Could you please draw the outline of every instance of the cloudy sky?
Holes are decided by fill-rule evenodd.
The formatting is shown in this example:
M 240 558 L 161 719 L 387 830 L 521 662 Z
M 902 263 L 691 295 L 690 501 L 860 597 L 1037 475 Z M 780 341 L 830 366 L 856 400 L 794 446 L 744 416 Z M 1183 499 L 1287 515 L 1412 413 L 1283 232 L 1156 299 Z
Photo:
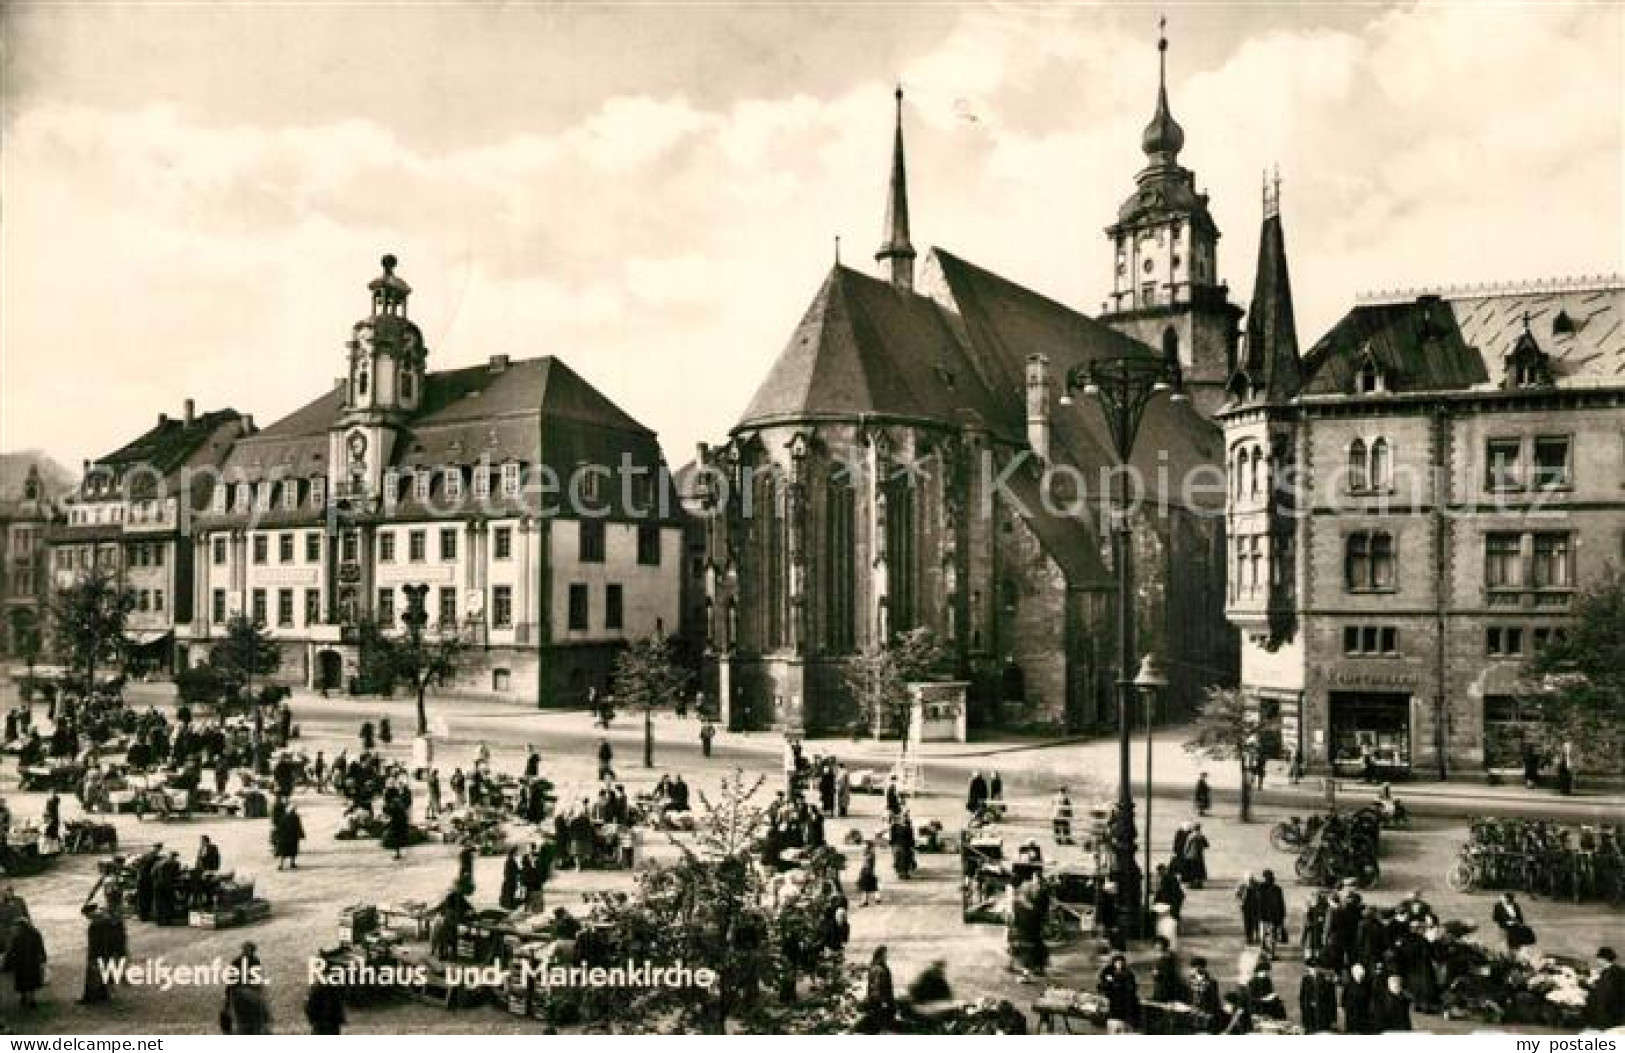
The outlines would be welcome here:
M 881 232 L 894 80 L 904 82 L 915 244 L 942 246 L 1092 314 L 1111 284 L 1103 231 L 1143 162 L 1137 141 L 1154 103 L 1157 6 L 839 5 L 248 4 L 10 4 L 4 6 L 0 130 L 0 449 L 42 446 L 70 465 L 123 444 L 190 395 L 205 409 L 230 404 L 266 424 L 318 394 L 342 369 L 342 347 L 384 251 L 397 253 L 437 367 L 474 363 L 494 353 L 561 356 L 662 437 L 673 464 L 688 460 L 695 440 L 723 437 L 811 299 L 841 236 L 846 262 L 867 268 Z M 1262 168 L 1279 163 L 1300 330 L 1310 340 L 1368 288 L 1621 271 L 1625 225 L 1625 6 L 1375 6 L 1254 3 L 1238 6 L 1168 4 L 1172 108 L 1188 134 L 1183 159 L 1209 191 L 1221 230 L 1220 269 L 1243 304 L 1251 286 Z

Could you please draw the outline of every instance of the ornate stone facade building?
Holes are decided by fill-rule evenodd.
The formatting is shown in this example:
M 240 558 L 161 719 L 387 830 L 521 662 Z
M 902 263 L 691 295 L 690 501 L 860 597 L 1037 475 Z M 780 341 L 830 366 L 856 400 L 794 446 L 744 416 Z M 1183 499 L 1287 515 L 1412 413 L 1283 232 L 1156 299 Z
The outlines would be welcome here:
M 254 430 L 252 418 L 229 408 L 199 414 L 189 398 L 181 416 L 159 415 L 153 427 L 123 447 L 85 465 L 82 481 L 68 502 L 65 520 L 52 529 L 52 587 L 64 588 L 92 566 L 112 571 L 120 585 L 129 591 L 134 605 L 127 619 L 130 665 L 141 670 L 170 671 L 182 656 L 177 649 L 177 627 L 186 625 L 193 617 L 192 599 L 197 568 L 189 533 L 194 515 L 207 505 L 216 473 L 238 439 Z
M 358 625 L 366 617 L 397 633 L 408 609 L 407 586 L 424 586 L 429 631 L 455 633 L 470 644 L 452 692 L 578 705 L 590 689 L 607 690 L 615 656 L 627 639 L 679 630 L 681 527 L 656 438 L 555 357 L 514 360 L 500 353 L 481 365 L 431 372 L 422 332 L 406 313 L 411 290 L 386 255 L 383 273 L 369 284 L 371 308 L 346 341 L 345 373 L 331 389 L 288 416 L 236 443 L 191 536 L 197 568 L 189 622 L 181 631 L 193 662 L 202 661 L 232 614 L 246 613 L 284 644 L 281 680 L 342 689 L 358 671 Z
M 1283 749 L 1299 749 L 1311 769 L 1358 772 L 1366 752 L 1384 769 L 1448 778 L 1518 765 L 1531 686 L 1520 681 L 1524 661 L 1550 634 L 1562 632 L 1574 593 L 1625 549 L 1625 283 L 1617 279 L 1536 282 L 1515 286 L 1413 292 L 1364 298 L 1304 355 L 1299 355 L 1277 202 L 1267 199 L 1264 248 L 1243 358 L 1222 414 L 1230 476 L 1230 618 L 1242 633 L 1242 684 L 1276 726 Z
M 1216 230 L 1177 155 L 1182 138 L 1162 90 L 1143 144 L 1149 161 L 1134 196 L 1109 231 L 1111 251 L 1152 263 L 1154 296 L 1118 277 L 1117 310 L 1099 321 L 937 248 L 917 263 L 909 223 L 900 94 L 879 279 L 835 265 L 724 445 L 701 448 L 694 489 L 708 510 L 705 581 L 709 684 L 735 726 L 830 730 L 850 725 L 855 708 L 842 673 L 853 654 L 914 627 L 927 627 L 947 647 L 959 678 L 968 682 L 971 725 L 1085 730 L 1114 722 L 1113 574 L 1101 513 L 1113 456 L 1100 406 L 1090 398 L 1064 399 L 1068 372 L 1101 357 L 1128 355 L 1176 359 L 1199 384 L 1221 390 L 1233 352 L 1235 316 L 1214 277 Z M 1219 429 L 1194 406 L 1159 399 L 1147 410 L 1132 465 L 1142 484 L 1135 534 L 1139 651 L 1155 651 L 1170 675 L 1173 706 L 1187 708 L 1207 685 L 1234 680 L 1237 654 L 1223 619 L 1222 441 Z M 1206 490 L 1178 485 L 1205 470 Z

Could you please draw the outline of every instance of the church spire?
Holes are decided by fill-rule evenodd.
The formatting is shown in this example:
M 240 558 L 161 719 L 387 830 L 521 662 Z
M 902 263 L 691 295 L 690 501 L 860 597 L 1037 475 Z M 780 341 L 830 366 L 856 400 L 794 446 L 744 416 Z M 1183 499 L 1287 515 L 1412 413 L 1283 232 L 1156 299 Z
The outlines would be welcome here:
M 1250 397 L 1275 402 L 1293 398 L 1298 394 L 1302 379 L 1301 365 L 1280 209 L 1280 181 L 1278 171 L 1272 177 L 1266 176 L 1264 209 L 1252 303 L 1246 317 L 1246 370 Z
M 894 150 L 882 244 L 875 257 L 882 267 L 883 275 L 894 287 L 905 290 L 912 290 L 914 263 L 916 253 L 910 241 L 908 204 L 902 126 L 902 112 L 903 90 L 899 83 L 895 93 L 896 115 Z
M 1177 156 L 1184 143 L 1184 131 L 1171 115 L 1166 84 L 1166 60 L 1168 45 L 1166 34 L 1166 16 L 1159 20 L 1159 84 L 1156 110 L 1142 137 L 1142 148 L 1153 166 L 1172 166 L 1177 164 Z

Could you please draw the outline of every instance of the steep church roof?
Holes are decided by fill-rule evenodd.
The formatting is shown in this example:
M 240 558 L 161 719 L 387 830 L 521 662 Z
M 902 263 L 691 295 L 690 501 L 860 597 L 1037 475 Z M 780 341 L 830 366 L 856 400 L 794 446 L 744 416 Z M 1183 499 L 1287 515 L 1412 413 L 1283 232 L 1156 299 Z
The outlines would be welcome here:
M 742 416 L 739 427 L 793 420 L 847 419 L 870 415 L 956 423 L 967 410 L 986 418 L 996 413 L 993 399 L 938 306 L 928 297 L 908 292 L 838 264 L 833 267 Z

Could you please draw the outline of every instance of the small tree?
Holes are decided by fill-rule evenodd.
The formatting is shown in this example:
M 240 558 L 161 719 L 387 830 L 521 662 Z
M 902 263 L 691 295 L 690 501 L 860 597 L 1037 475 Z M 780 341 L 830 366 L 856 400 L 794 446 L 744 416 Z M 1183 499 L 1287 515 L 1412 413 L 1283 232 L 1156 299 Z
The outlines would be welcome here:
M 265 628 L 246 615 L 237 614 L 227 620 L 225 636 L 211 649 L 209 663 L 219 678 L 225 697 L 237 700 L 252 699 L 252 687 L 255 676 L 269 676 L 281 666 L 281 646 Z
M 12 646 L 15 654 L 25 662 L 26 682 L 32 692 L 34 670 L 43 649 L 43 636 L 38 612 L 29 606 L 13 609 L 10 616 Z
M 392 691 L 394 679 L 396 639 L 386 634 L 373 616 L 358 618 L 355 624 L 358 660 L 357 664 L 356 687 L 360 693 L 388 696 Z
M 846 662 L 843 675 L 856 706 L 853 730 L 854 736 L 869 732 L 878 738 L 883 734 L 907 735 L 909 706 L 908 684 L 933 678 L 945 661 L 946 652 L 930 629 L 921 627 L 900 634 L 890 643 L 872 644 Z
M 642 708 L 644 716 L 644 764 L 647 769 L 654 767 L 654 744 L 652 714 L 655 708 L 672 705 L 686 692 L 691 681 L 691 672 L 680 663 L 679 653 L 671 639 L 656 634 L 631 643 L 617 656 L 614 675 L 617 699 Z
M 823 919 L 830 908 L 840 856 L 828 849 L 812 855 L 795 879 L 776 882 L 755 863 L 754 847 L 766 825 L 766 810 L 754 801 L 765 780 L 738 772 L 726 778 L 715 802 L 701 792 L 695 845 L 672 840 L 681 853 L 678 861 L 643 871 L 632 894 L 602 892 L 595 897 L 594 917 L 610 935 L 616 957 L 663 967 L 680 963 L 716 976 L 712 988 L 663 986 L 621 990 L 607 1008 L 621 1022 L 643 1031 L 675 1023 L 682 1030 L 724 1034 L 731 1026 L 758 1033 L 790 1033 L 790 1022 L 800 1030 L 808 1017 L 832 1017 L 845 1009 L 844 952 L 824 949 L 818 939 Z M 774 999 L 762 987 L 775 981 L 784 997 Z
M 1217 760 L 1236 760 L 1240 766 L 1241 782 L 1240 817 L 1243 822 L 1251 821 L 1251 791 L 1247 768 L 1253 750 L 1261 749 L 1266 729 L 1256 705 L 1239 689 L 1216 687 L 1210 689 L 1198 708 L 1193 736 L 1183 745 L 1188 753 Z
M 1525 670 L 1529 681 L 1539 687 L 1527 700 L 1540 717 L 1538 738 L 1542 747 L 1553 751 L 1568 743 L 1578 763 L 1610 770 L 1618 769 L 1621 749 L 1622 715 L 1625 711 L 1625 569 L 1609 564 L 1601 576 L 1576 595 L 1571 609 L 1572 621 L 1559 633 L 1548 634 L 1546 642 L 1535 652 Z
M 56 644 L 68 660 L 70 669 L 84 672 L 84 692 L 88 695 L 95 689 L 95 675 L 99 664 L 115 662 L 126 647 L 125 626 L 129 612 L 134 608 L 134 595 L 127 589 L 121 588 L 110 570 L 94 566 L 79 576 L 73 584 L 58 591 L 52 602 L 51 613 Z
M 405 590 L 408 598 L 408 609 L 404 617 L 406 632 L 402 637 L 389 642 L 387 653 L 392 679 L 404 682 L 415 698 L 418 736 L 427 736 L 426 693 L 429 684 L 445 681 L 455 675 L 464 647 L 455 626 L 439 626 L 437 632 L 431 635 L 427 631 L 427 615 L 424 605 L 427 585 L 408 585 Z

